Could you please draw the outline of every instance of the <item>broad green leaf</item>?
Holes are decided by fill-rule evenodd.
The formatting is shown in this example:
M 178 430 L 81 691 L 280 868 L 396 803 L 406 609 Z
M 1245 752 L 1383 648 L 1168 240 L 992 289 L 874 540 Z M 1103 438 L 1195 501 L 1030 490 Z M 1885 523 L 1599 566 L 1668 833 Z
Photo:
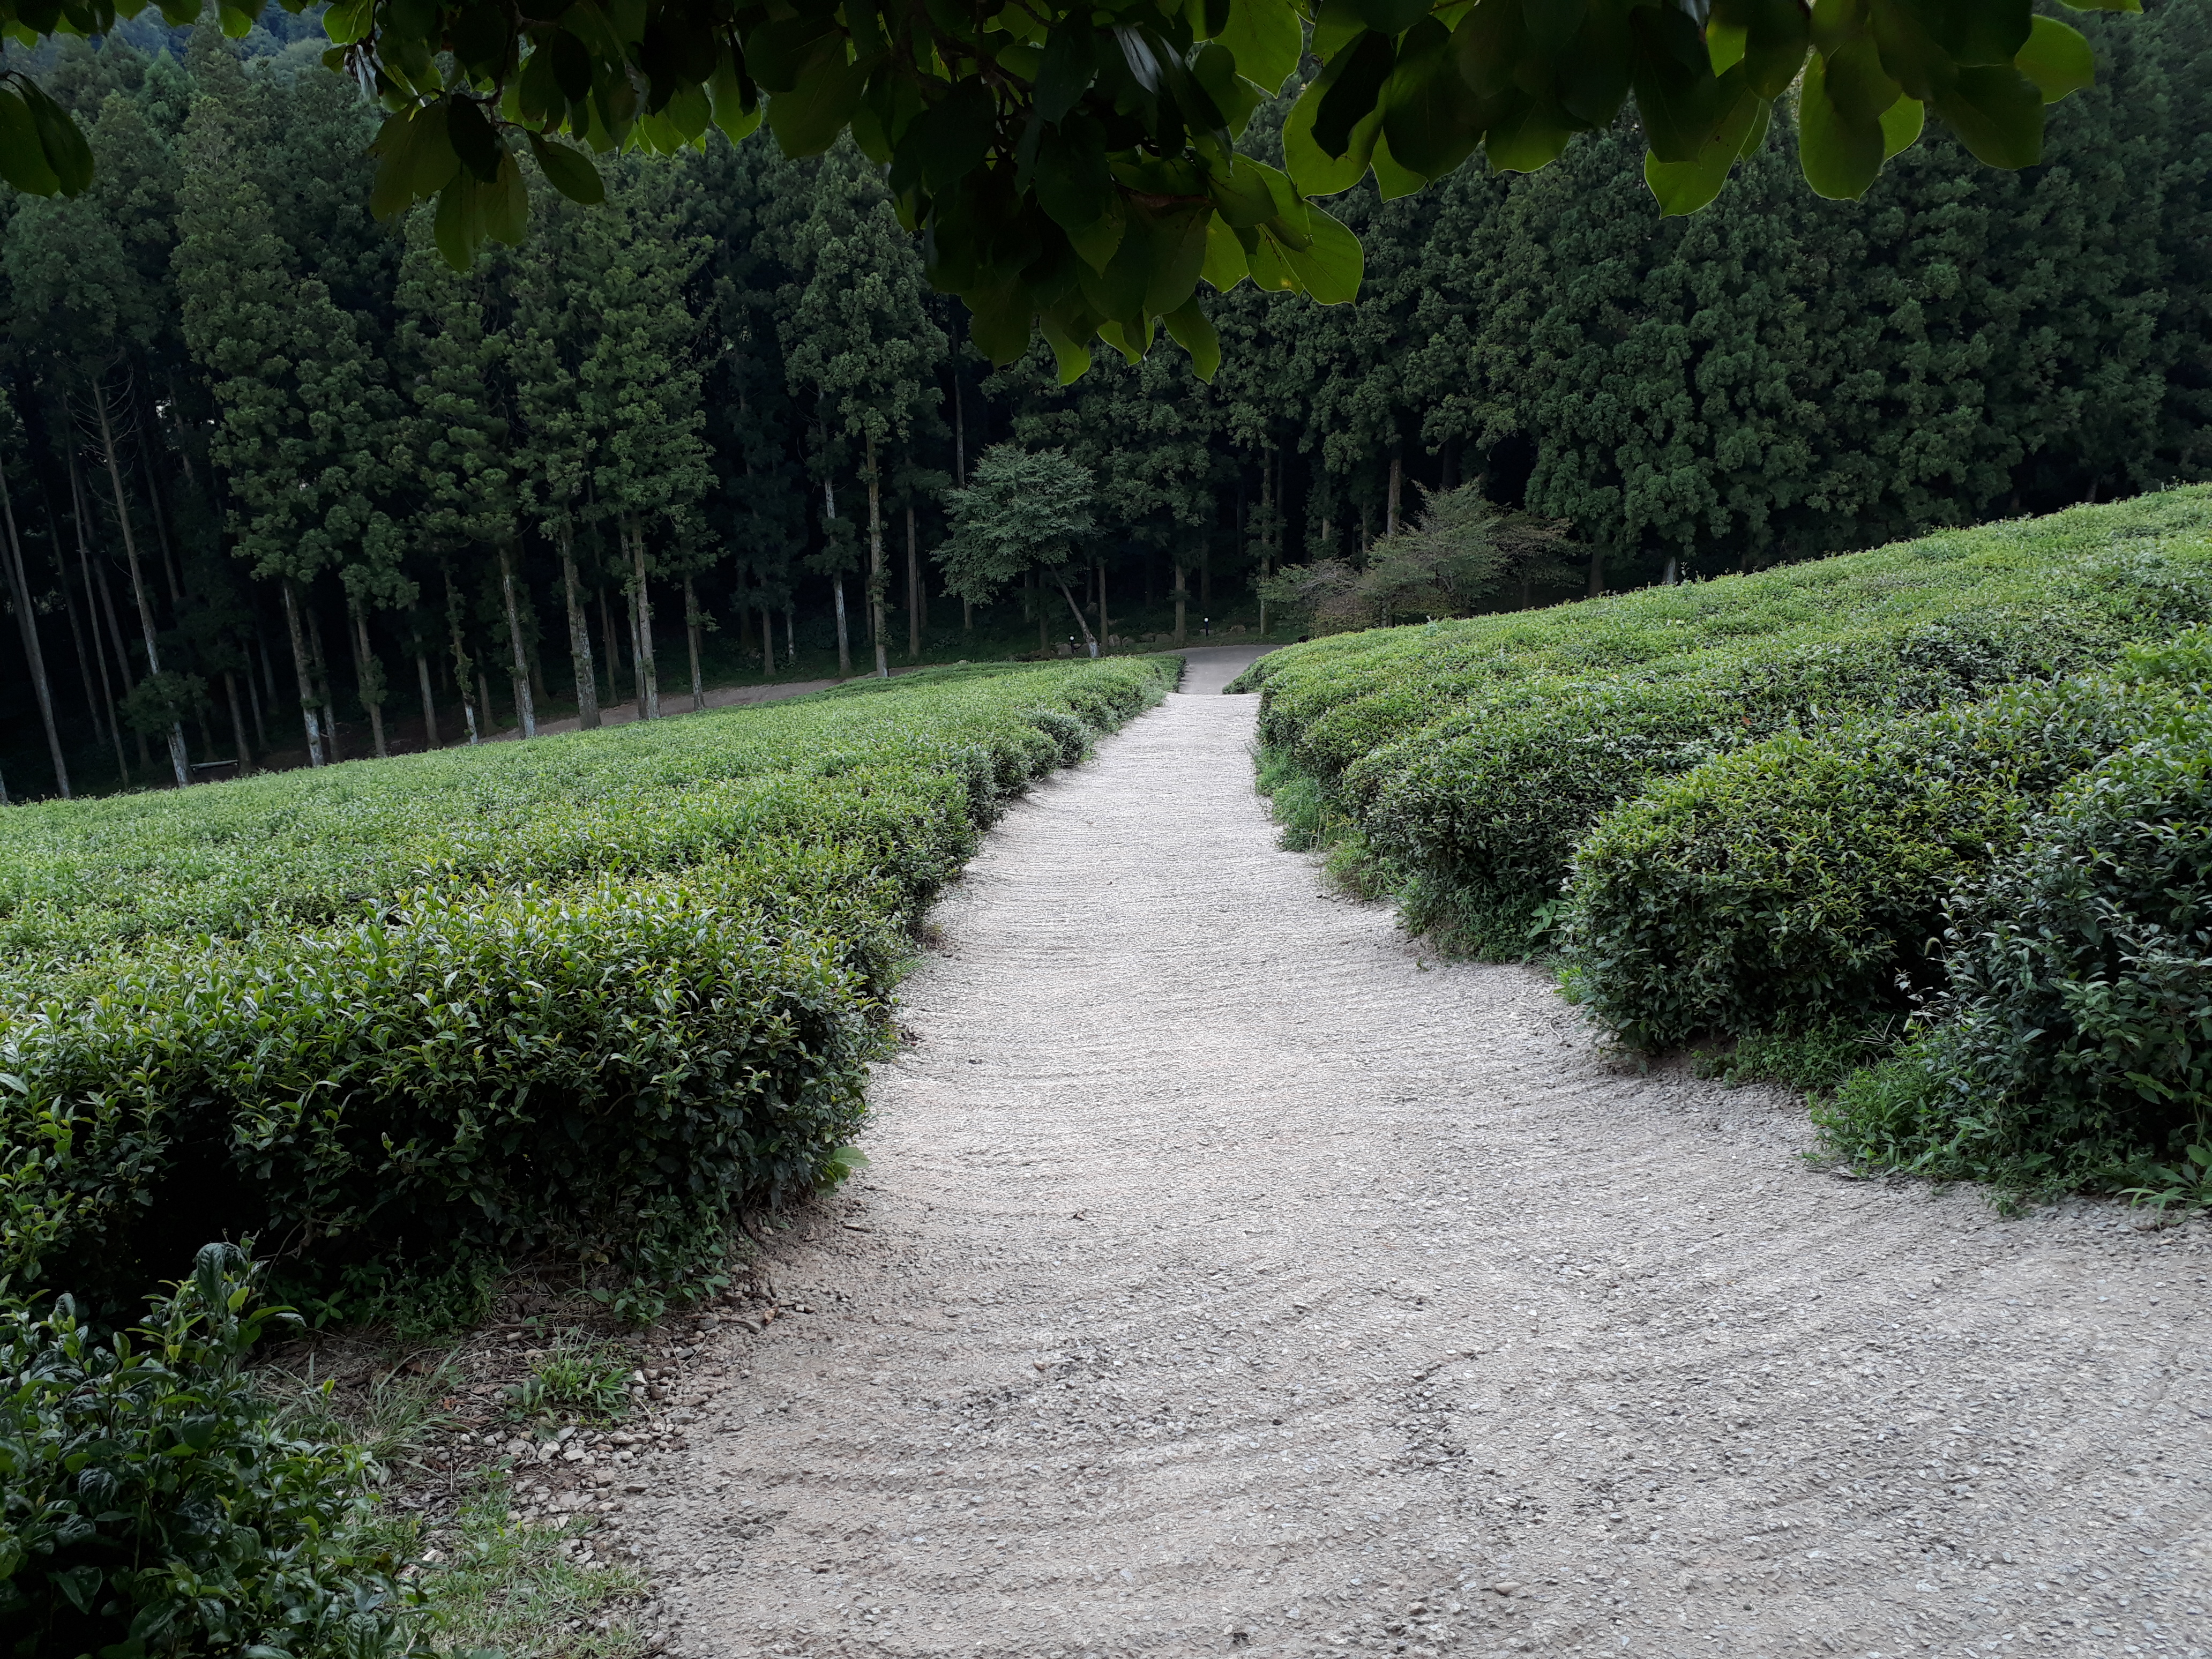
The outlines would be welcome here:
M 1163 319 L 1170 336 L 1182 345 L 1190 356 L 1193 370 L 1200 380 L 1210 383 L 1219 368 L 1221 349 L 1218 333 L 1194 296 L 1175 312 L 1166 314 Z
M 2035 16 L 2028 40 L 2014 58 L 2015 66 L 2037 86 L 2045 104 L 2054 103 L 2095 82 L 2095 58 L 2090 45 L 2079 32 L 2051 18 Z
M 1389 36 L 1370 29 L 1358 37 L 1348 49 L 1333 60 L 1316 83 L 1322 90 L 1311 120 L 1310 137 L 1322 155 L 1333 160 L 1344 158 L 1352 146 L 1354 129 L 1376 111 L 1379 98 L 1395 64 L 1395 46 Z
M 15 188 L 30 195 L 51 196 L 60 191 L 60 180 L 47 161 L 28 107 L 15 92 L 0 86 L 0 178 Z
M 1048 37 L 1033 90 L 1038 112 L 1047 123 L 1057 125 L 1066 117 L 1091 83 L 1097 72 L 1097 35 L 1085 19 L 1068 19 L 1057 25 Z
M 2071 9 L 2079 10 L 2140 14 L 2142 9 L 2139 0 L 2062 0 L 2063 3 Z
M 1507 100 L 1485 134 L 1484 150 L 1492 169 L 1507 172 L 1534 172 L 1555 161 L 1575 134 L 1584 129 L 1549 99 L 1521 94 Z
M 95 167 L 90 147 L 70 115 L 33 82 L 19 81 L 18 90 L 34 128 L 46 166 L 58 179 L 61 193 L 75 197 L 90 185 Z
M 1913 15 L 1956 66 L 1993 66 L 2008 64 L 2029 38 L 2033 15 L 2030 0 L 1883 0 Z
M 1249 260 L 1235 231 L 1217 214 L 1209 220 L 1205 261 L 1200 278 L 1219 292 L 1226 292 L 1250 276 Z
M 1208 226 L 1214 216 L 1210 209 L 1181 207 L 1154 217 L 1149 236 L 1150 265 L 1143 294 L 1143 311 L 1149 315 L 1164 316 L 1186 305 L 1194 291 L 1206 258 Z
M 1880 118 L 1883 137 L 1883 158 L 1885 161 L 1908 149 L 1918 139 L 1924 126 L 1925 106 L 1917 100 L 1908 97 L 1900 97 Z
M 994 100 L 988 86 L 977 82 L 957 87 L 915 117 L 896 148 L 902 152 L 911 151 L 911 165 L 917 166 L 933 193 L 942 193 L 982 163 L 997 128 Z
M 480 181 L 488 184 L 496 180 L 506 151 L 478 103 L 468 97 L 455 94 L 446 100 L 448 137 L 453 149 L 464 167 Z
M 1285 119 L 1283 133 L 1285 167 L 1298 191 L 1306 197 L 1334 195 L 1353 186 L 1367 171 L 1374 143 L 1381 130 L 1382 113 L 1378 108 L 1354 129 L 1348 149 L 1339 157 L 1326 155 L 1313 138 L 1312 124 L 1325 89 L 1326 74 L 1307 86 Z
M 1538 52 L 1547 58 L 1557 58 L 1567 50 L 1583 27 L 1589 9 L 1589 0 L 1522 0 L 1522 8 L 1530 42 Z
M 742 139 L 760 125 L 763 112 L 758 98 L 751 94 L 732 58 L 726 55 L 708 84 L 714 125 L 733 143 Z
M 1057 131 L 1048 128 L 1041 132 L 1032 176 L 1039 205 L 1069 236 L 1079 253 L 1096 268 L 1103 268 L 1118 246 L 1121 234 L 1119 205 L 1107 164 L 1103 131 L 1095 120 L 1080 114 L 1069 117 Z
M 1316 208 L 1311 213 L 1311 241 L 1308 247 L 1298 251 L 1278 244 L 1279 257 L 1285 269 L 1317 302 L 1323 304 L 1347 303 L 1356 299 L 1364 271 L 1364 252 L 1356 236 L 1339 221 Z
M 1092 360 L 1088 345 L 1072 333 L 1049 312 L 1039 318 L 1041 331 L 1054 355 L 1060 386 L 1069 386 L 1088 371 Z
M 823 43 L 802 71 L 793 89 L 769 95 L 766 120 L 785 154 L 795 157 L 819 155 L 834 143 L 857 108 L 871 65 L 847 60 L 842 40 L 833 39 Z
M 1371 167 L 1379 196 L 1385 201 L 1402 198 L 1418 192 L 1428 181 L 1422 174 L 1409 170 L 1396 161 L 1390 150 L 1386 132 L 1377 137 L 1370 159 Z
M 1456 168 L 1471 155 L 1481 138 L 1478 101 L 1460 75 L 1449 34 L 1434 20 L 1425 20 L 1409 31 L 1401 44 L 1396 67 L 1383 95 L 1383 122 L 1376 155 L 1385 149 L 1395 167 L 1425 181 L 1437 179 Z
M 374 0 L 339 0 L 325 9 L 322 21 L 325 33 L 335 46 L 351 46 L 366 36 L 373 21 Z
M 1389 36 L 1401 35 L 1429 13 L 1431 0 L 1351 0 L 1368 29 Z
M 1228 23 L 1214 38 L 1234 55 L 1239 73 L 1257 84 L 1272 98 L 1279 94 L 1285 82 L 1297 71 L 1303 40 L 1302 21 L 1291 0 L 1231 0 Z
M 1712 202 L 1723 186 L 1734 163 L 1744 152 L 1754 131 L 1763 132 L 1768 102 L 1747 90 L 1719 131 L 1694 161 L 1666 163 L 1648 152 L 1644 161 L 1644 175 L 1664 217 L 1694 213 Z
M 605 201 L 605 184 L 588 158 L 574 149 L 547 140 L 534 133 L 528 136 L 532 153 L 547 180 L 564 197 L 586 205 L 594 205 Z
M 1807 59 L 1799 91 L 1799 144 L 1802 169 L 1814 193 L 1833 199 L 1855 199 L 1863 195 L 1879 173 L 1884 157 L 1884 131 L 1877 116 L 1846 117 L 1828 96 L 1823 58 L 1817 52 Z
M 471 173 L 459 168 L 438 196 L 433 224 L 434 240 L 447 264 L 456 271 L 465 272 L 472 267 L 476 250 L 485 240 L 485 228 L 479 197 L 480 185 Z
M 1642 126 L 1651 153 L 1668 162 L 1695 161 L 1735 107 L 1745 78 L 1739 65 L 1723 76 L 1714 76 L 1703 40 L 1685 14 L 1670 6 L 1658 10 L 1642 9 L 1632 14 L 1635 43 L 1632 81 Z
M 1961 70 L 1954 88 L 1929 103 L 1977 158 L 1994 167 L 2016 168 L 2032 166 L 2041 158 L 2044 96 L 2034 82 L 2008 64 Z

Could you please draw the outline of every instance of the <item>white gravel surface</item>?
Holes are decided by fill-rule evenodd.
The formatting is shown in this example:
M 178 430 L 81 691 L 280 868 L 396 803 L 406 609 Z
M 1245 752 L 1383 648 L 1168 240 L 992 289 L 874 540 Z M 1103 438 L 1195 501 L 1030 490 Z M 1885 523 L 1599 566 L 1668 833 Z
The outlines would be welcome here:
M 1250 652 L 1195 661 L 1180 694 L 1012 811 L 937 913 L 938 944 L 902 992 L 909 1046 L 878 1074 L 869 1171 L 775 1243 L 774 1275 L 788 1316 L 714 1338 L 695 1377 L 690 1448 L 632 1507 L 685 1652 L 704 1656 L 1327 1654 L 2183 1655 L 2212 1650 L 2212 1427 L 2204 1226 L 2148 1231 L 2109 1205 L 2002 1219 L 1973 1194 L 1842 1181 L 1806 1165 L 1803 1111 L 1788 1097 L 1644 1071 L 1602 1049 L 1535 972 L 1432 960 L 1380 908 L 1331 897 L 1308 857 L 1282 852 L 1249 781 L 1253 700 L 1212 695 Z

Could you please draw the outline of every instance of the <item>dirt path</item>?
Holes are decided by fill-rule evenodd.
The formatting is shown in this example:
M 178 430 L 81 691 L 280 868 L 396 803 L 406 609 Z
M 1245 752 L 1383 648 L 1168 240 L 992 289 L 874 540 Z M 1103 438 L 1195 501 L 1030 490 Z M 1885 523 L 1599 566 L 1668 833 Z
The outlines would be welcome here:
M 1534 973 L 1425 959 L 1382 909 L 1332 900 L 1305 857 L 1281 853 L 1249 786 L 1250 699 L 1180 695 L 1011 813 L 939 913 L 943 942 L 904 989 L 911 1047 L 878 1074 L 872 1170 L 777 1248 L 778 1290 L 812 1311 L 708 1342 L 690 1458 L 633 1510 L 690 1654 L 717 1656 L 1330 1654 L 2199 1654 L 2212 1647 L 2212 1343 L 2205 1227 L 2145 1233 L 2106 1206 L 2007 1222 L 1972 1195 L 1841 1182 L 1802 1165 L 1803 1115 L 1783 1097 L 1637 1072 L 1608 1059 Z M 1202 693 L 1227 675 L 1204 664 L 1185 683 Z

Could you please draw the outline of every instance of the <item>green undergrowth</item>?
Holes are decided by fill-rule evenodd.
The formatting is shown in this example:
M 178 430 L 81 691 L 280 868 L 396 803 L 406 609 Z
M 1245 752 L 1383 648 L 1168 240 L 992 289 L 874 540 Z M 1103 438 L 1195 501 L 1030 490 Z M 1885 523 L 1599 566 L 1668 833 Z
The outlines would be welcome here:
M 1346 819 L 1414 927 L 1470 954 L 1522 957 L 1545 948 L 1577 845 L 1602 816 L 1653 784 L 1735 750 L 1852 716 L 1928 712 L 2021 682 L 2101 669 L 2124 647 L 2212 617 L 2212 491 L 2195 488 L 1730 578 L 1524 612 L 1333 636 L 1263 656 L 1238 683 L 1261 694 L 1261 741 L 1315 784 L 1328 811 Z
M 343 1318 L 433 1282 L 465 1302 L 471 1276 L 519 1252 L 554 1250 L 591 1267 L 605 1295 L 649 1317 L 659 1291 L 720 1261 L 731 1217 L 842 1179 L 914 922 L 1010 797 L 1165 693 L 1174 659 L 929 672 L 764 708 L 125 799 L 40 805 L 14 815 L 0 866 L 7 955 L 0 969 L 0 1280 L 22 1297 L 70 1291 L 92 1317 L 126 1307 L 204 1238 L 255 1235 L 276 1250 L 287 1292 Z

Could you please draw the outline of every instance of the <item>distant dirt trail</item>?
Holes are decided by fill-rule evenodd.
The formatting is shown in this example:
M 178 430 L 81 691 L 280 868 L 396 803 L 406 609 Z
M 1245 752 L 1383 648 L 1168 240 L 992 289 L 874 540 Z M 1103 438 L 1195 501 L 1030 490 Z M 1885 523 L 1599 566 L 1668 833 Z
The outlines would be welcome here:
M 2212 1401 L 2206 1229 L 2142 1233 L 2109 1206 L 2003 1221 L 1973 1195 L 1844 1182 L 1805 1168 L 1803 1113 L 1784 1097 L 1638 1072 L 1606 1054 L 1534 972 L 1427 960 L 1382 909 L 1331 899 L 1307 858 L 1281 852 L 1249 782 L 1253 700 L 1214 696 L 1231 666 L 1218 653 L 1178 695 L 1010 812 L 938 914 L 943 940 L 902 993 L 914 1043 L 878 1076 L 871 1171 L 777 1246 L 778 1290 L 811 1309 L 717 1349 L 687 1462 L 662 1471 L 648 1553 L 694 1655 L 1638 1654 L 2199 1654 L 2212 1647 Z

